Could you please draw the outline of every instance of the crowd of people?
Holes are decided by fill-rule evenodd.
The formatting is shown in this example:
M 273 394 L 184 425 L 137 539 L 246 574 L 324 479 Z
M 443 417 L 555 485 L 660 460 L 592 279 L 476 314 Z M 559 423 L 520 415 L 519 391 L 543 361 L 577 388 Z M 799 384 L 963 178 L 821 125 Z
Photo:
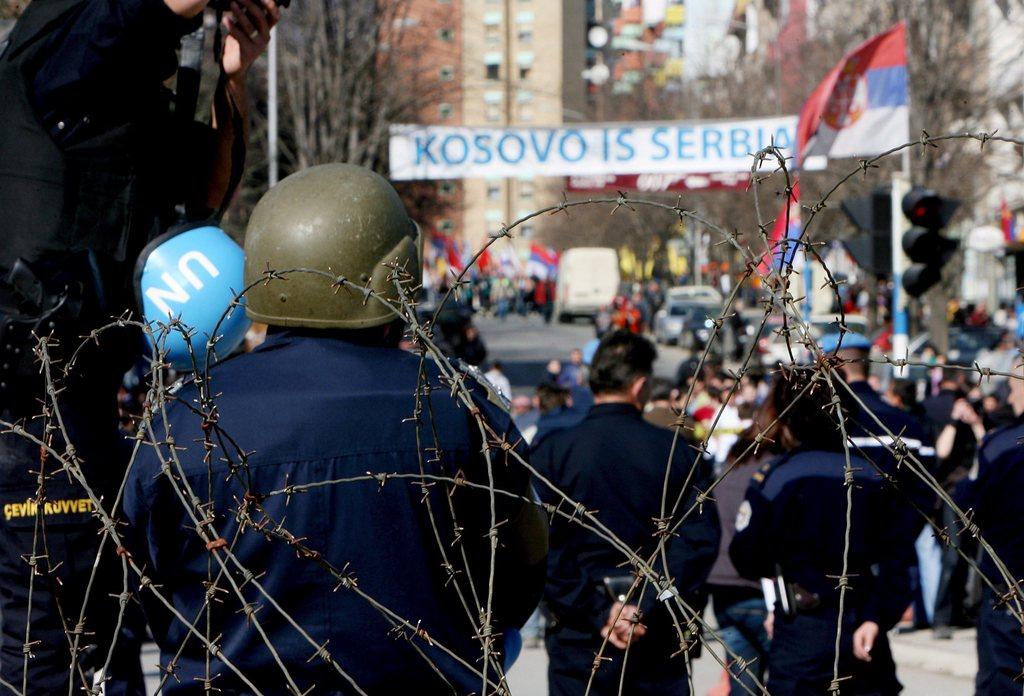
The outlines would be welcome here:
M 517 394 L 511 400 L 513 417 L 531 447 L 535 467 L 574 500 L 596 510 L 617 510 L 599 518 L 624 535 L 644 516 L 658 518 L 651 477 L 673 471 L 671 437 L 661 441 L 650 427 L 675 435 L 678 450 L 699 453 L 690 462 L 697 491 L 711 486 L 722 535 L 713 553 L 698 540 L 688 542 L 688 573 L 700 567 L 699 580 L 688 590 L 699 611 L 708 596 L 732 674 L 723 675 L 722 693 L 749 693 L 766 674 L 770 694 L 825 693 L 831 684 L 840 587 L 848 586 L 840 651 L 843 692 L 895 694 L 900 688 L 886 634 L 931 628 L 937 640 L 951 637 L 953 628 L 978 625 L 978 694 L 1017 693 L 1016 678 L 1024 652 L 1017 622 L 999 599 L 1009 585 L 950 503 L 987 522 L 980 531 L 992 533 L 1012 579 L 1024 572 L 1024 547 L 1005 532 L 1018 526 L 1010 510 L 994 503 L 1020 493 L 1004 489 L 1024 458 L 1009 445 L 1021 434 L 1022 385 L 1001 375 L 979 380 L 977 372 L 937 362 L 918 379 L 894 378 L 883 385 L 871 361 L 872 341 L 858 334 L 824 336 L 821 349 L 835 357 L 844 387 L 834 394 L 810 372 L 751 370 L 739 376 L 713 361 L 684 360 L 674 382 L 652 375 L 653 346 L 638 335 L 621 330 L 607 335 L 597 353 L 574 350 L 565 364 L 554 359 L 533 395 Z M 595 632 L 594 616 L 579 617 L 586 593 L 570 581 L 600 588 L 614 572 L 611 556 L 602 566 L 593 542 L 553 521 L 546 601 L 523 630 L 527 643 L 547 645 L 551 694 L 572 693 L 588 679 L 592 657 L 615 632 Z M 616 370 L 632 364 L 644 387 L 608 402 L 601 357 L 613 345 L 623 345 Z M 653 670 L 642 677 L 627 670 L 624 680 L 640 693 L 666 693 L 666 684 L 681 675 Z M 989 357 L 1018 352 L 1008 338 Z M 938 482 L 938 492 L 913 473 L 915 466 Z M 651 671 L 656 658 L 640 656 L 636 663 Z M 846 439 L 840 429 L 836 404 L 842 409 Z M 632 519 L 616 519 L 624 507 Z M 641 626 L 661 620 L 647 615 Z

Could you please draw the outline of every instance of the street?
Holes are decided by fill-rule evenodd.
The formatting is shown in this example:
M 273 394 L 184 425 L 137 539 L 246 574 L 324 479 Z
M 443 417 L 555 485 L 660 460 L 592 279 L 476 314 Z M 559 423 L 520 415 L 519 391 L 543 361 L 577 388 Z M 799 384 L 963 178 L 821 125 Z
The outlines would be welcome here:
M 903 696 L 934 696 L 939 693 L 945 696 L 966 696 L 973 693 L 973 681 L 969 679 L 954 677 L 918 669 L 898 668 L 898 676 L 904 686 Z M 543 649 L 525 650 L 509 674 L 512 693 L 530 696 L 545 696 L 547 692 L 546 679 L 547 657 Z M 720 681 L 721 667 L 711 656 L 704 656 L 694 662 L 693 687 L 693 696 L 704 696 Z
M 532 393 L 532 388 L 543 380 L 546 365 L 551 359 L 566 360 L 572 349 L 581 347 L 595 336 L 592 324 L 583 321 L 567 324 L 555 322 L 546 325 L 538 314 L 531 314 L 526 317 L 511 316 L 502 322 L 494 318 L 477 315 L 474 320 L 487 344 L 489 359 L 502 361 L 504 370 L 517 393 Z M 658 346 L 658 360 L 655 366 L 657 376 L 674 380 L 679 362 L 689 356 L 688 352 L 672 346 Z

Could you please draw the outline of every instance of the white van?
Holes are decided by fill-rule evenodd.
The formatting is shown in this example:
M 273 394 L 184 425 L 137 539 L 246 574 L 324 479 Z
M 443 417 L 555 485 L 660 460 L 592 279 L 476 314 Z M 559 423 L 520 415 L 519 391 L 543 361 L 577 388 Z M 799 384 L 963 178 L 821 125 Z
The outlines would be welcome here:
M 556 297 L 555 313 L 560 321 L 569 321 L 578 316 L 594 317 L 601 308 L 611 303 L 618 293 L 620 280 L 618 255 L 616 249 L 590 247 L 568 249 L 561 254 L 559 266 Z

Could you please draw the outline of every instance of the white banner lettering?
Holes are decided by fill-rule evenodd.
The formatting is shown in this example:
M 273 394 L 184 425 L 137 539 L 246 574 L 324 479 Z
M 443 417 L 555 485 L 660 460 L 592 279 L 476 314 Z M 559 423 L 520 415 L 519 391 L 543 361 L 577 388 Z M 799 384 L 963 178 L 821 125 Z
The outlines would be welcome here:
M 795 139 L 796 115 L 769 118 L 734 121 L 660 123 L 613 123 L 582 126 L 519 128 L 454 127 L 399 125 L 391 127 L 390 148 L 391 178 L 395 180 L 452 179 L 481 177 L 556 176 L 615 174 L 706 173 L 750 171 L 753 161 L 750 155 L 774 143 L 789 157 Z M 774 161 L 764 166 L 774 168 Z

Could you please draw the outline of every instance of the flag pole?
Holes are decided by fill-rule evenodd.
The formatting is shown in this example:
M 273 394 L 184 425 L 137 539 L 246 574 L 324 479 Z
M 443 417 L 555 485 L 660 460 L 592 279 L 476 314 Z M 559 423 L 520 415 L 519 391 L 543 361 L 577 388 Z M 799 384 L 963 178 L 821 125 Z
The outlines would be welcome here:
M 902 198 L 911 190 L 911 173 L 910 148 L 904 148 L 901 152 L 901 170 L 893 175 L 891 194 L 891 264 L 893 287 L 891 301 L 892 335 L 892 352 L 895 359 L 908 359 L 909 333 L 909 325 L 906 296 L 902 287 L 902 276 L 906 268 L 908 260 L 902 248 L 902 237 L 908 226 L 902 212 Z M 893 365 L 893 378 L 903 378 L 906 374 L 906 368 Z M 909 46 L 905 42 L 904 51 L 908 73 L 907 81 L 909 86 Z M 908 87 L 907 94 L 908 113 L 910 105 Z
M 893 174 L 891 185 L 891 234 L 892 280 L 893 284 L 891 302 L 892 330 L 892 357 L 897 360 L 907 358 L 909 339 L 906 295 L 902 287 L 902 276 L 908 262 L 902 247 L 902 237 L 906 229 L 906 221 L 902 212 L 902 199 L 911 188 L 909 150 L 905 148 L 902 152 L 902 169 Z M 905 368 L 893 365 L 893 378 L 902 378 L 906 373 Z

